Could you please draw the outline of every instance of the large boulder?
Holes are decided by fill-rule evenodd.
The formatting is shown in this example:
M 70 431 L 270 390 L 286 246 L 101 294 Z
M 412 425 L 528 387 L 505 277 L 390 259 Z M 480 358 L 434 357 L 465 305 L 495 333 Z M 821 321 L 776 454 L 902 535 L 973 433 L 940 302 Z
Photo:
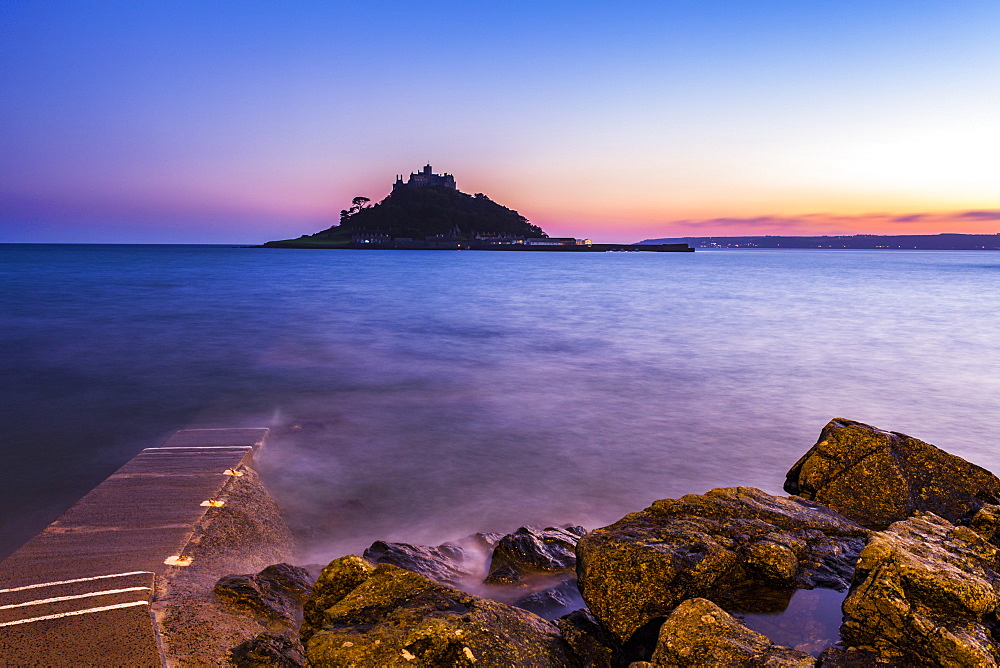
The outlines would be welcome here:
M 1000 646 L 994 636 L 998 624 L 997 611 L 1000 604 L 1000 575 L 997 571 L 1000 550 L 970 528 L 958 526 L 932 514 L 921 515 L 892 524 L 888 530 L 874 535 L 857 562 L 855 585 L 843 605 L 845 619 L 841 632 L 847 650 L 839 655 L 847 658 L 868 655 L 872 663 L 913 666 L 996 666 L 1000 661 Z M 850 665 L 847 661 L 829 661 L 831 665 Z
M 526 611 L 450 588 L 416 573 L 385 563 L 369 569 L 361 566 L 359 557 L 351 556 L 337 560 L 325 569 L 314 590 L 313 600 L 323 602 L 307 606 L 308 616 L 302 635 L 309 664 L 315 666 L 358 666 L 381 665 L 438 666 L 504 665 L 509 666 L 572 666 L 575 661 L 568 647 L 560 637 L 556 626 Z
M 528 574 L 535 572 L 557 572 L 574 570 L 576 562 L 575 548 L 579 539 L 586 532 L 580 527 L 559 528 L 551 527 L 540 530 L 529 527 L 521 527 L 516 532 L 506 535 L 497 543 L 492 555 L 486 582 L 493 584 L 510 584 L 518 581 Z
M 919 511 L 932 512 L 954 523 L 964 522 L 985 503 L 1000 504 L 1000 480 L 990 472 L 936 447 L 901 433 L 884 431 L 863 423 L 837 418 L 825 426 L 818 441 L 789 471 L 784 486 L 785 491 L 818 502 L 867 527 L 880 530 Z
M 690 598 L 707 598 L 727 608 L 754 612 L 758 601 L 774 600 L 766 591 L 783 593 L 786 602 L 795 588 L 823 587 L 846 590 L 853 572 L 853 564 L 870 531 L 834 512 L 799 497 L 776 497 L 752 487 L 715 489 L 705 494 L 658 501 L 643 511 L 626 516 L 614 524 L 589 533 L 579 540 L 577 570 L 580 590 L 593 615 L 624 643 L 640 629 L 647 635 L 681 602 Z
M 650 661 L 646 665 L 680 668 L 700 668 L 704 666 L 750 667 L 767 666 L 774 668 L 813 668 L 816 659 L 805 653 L 791 648 L 773 644 L 767 637 L 748 628 L 744 624 L 707 599 L 695 598 L 682 602 L 667 618 L 659 630 L 658 643 Z
M 374 564 L 387 563 L 418 573 L 444 584 L 455 585 L 471 577 L 472 573 L 461 566 L 466 557 L 465 551 L 460 546 L 447 543 L 436 547 L 422 546 L 405 543 L 391 543 L 383 541 L 377 541 L 364 551 L 363 557 Z

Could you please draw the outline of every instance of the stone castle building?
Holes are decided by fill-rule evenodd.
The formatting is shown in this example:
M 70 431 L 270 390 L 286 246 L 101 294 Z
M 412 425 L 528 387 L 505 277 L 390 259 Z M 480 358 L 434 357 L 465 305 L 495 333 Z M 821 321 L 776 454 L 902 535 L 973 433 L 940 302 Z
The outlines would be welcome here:
M 439 186 L 457 190 L 457 188 L 454 176 L 450 174 L 433 174 L 431 165 L 427 164 L 423 168 L 421 172 L 410 174 L 408 180 L 404 183 L 401 175 L 398 175 L 396 181 L 393 186 L 393 190 L 405 187 L 418 187 Z

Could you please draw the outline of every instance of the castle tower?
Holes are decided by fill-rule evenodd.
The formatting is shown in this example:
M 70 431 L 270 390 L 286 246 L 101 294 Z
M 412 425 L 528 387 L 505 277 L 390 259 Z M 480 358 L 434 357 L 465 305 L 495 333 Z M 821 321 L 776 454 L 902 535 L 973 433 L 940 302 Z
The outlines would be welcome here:
M 405 184 L 401 175 L 397 175 L 397 179 L 393 186 L 394 190 L 398 188 L 406 187 L 410 188 L 432 186 L 444 187 L 457 190 L 457 186 L 453 175 L 449 174 L 434 174 L 432 167 L 429 162 L 419 172 L 411 173 Z

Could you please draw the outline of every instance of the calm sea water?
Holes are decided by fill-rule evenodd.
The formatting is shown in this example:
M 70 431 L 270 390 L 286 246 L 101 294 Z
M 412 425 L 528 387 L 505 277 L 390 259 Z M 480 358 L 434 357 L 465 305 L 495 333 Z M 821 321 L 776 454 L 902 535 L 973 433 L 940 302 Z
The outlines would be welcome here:
M 260 468 L 307 547 L 303 560 L 319 561 L 362 549 L 375 539 L 436 543 L 481 530 L 511 530 L 524 523 L 600 526 L 662 498 L 742 483 L 779 494 L 785 473 L 833 416 L 843 416 L 911 434 L 1000 472 L 997 420 L 1000 385 L 1000 317 L 995 296 L 1000 280 L 1000 252 L 780 251 L 577 254 L 388 251 L 311 251 L 198 246 L 13 246 L 0 246 L 1 464 L 5 473 L 0 505 L 0 557 L 13 550 L 142 448 L 156 445 L 177 428 L 269 425 L 274 431 Z

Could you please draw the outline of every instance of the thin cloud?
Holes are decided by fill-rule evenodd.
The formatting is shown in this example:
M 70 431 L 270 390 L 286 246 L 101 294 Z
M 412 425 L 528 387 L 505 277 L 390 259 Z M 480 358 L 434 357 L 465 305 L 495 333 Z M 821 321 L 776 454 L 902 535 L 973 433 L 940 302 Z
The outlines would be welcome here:
M 667 224 L 667 228 L 675 235 L 703 236 L 711 234 L 735 236 L 782 235 L 796 236 L 868 234 L 920 234 L 953 233 L 994 234 L 1000 229 L 985 229 L 984 225 L 1000 219 L 1000 210 L 970 210 L 957 212 L 919 212 L 903 214 L 875 213 L 856 215 L 842 215 L 826 213 L 817 213 L 789 216 L 723 217 L 707 219 L 689 219 L 673 221 Z
M 979 211 L 967 211 L 959 214 L 959 217 L 964 219 L 983 220 L 1000 220 L 1000 211 L 981 210 Z

